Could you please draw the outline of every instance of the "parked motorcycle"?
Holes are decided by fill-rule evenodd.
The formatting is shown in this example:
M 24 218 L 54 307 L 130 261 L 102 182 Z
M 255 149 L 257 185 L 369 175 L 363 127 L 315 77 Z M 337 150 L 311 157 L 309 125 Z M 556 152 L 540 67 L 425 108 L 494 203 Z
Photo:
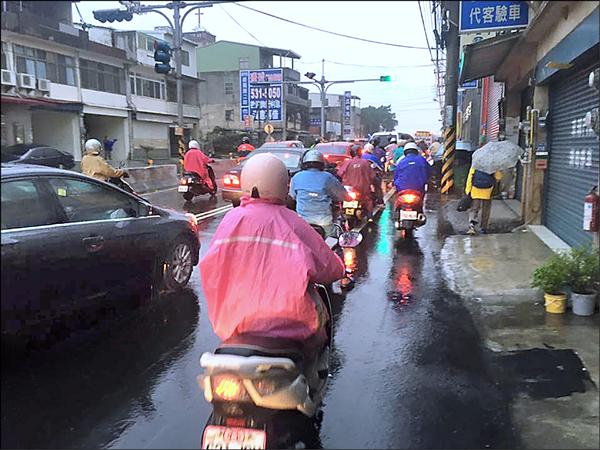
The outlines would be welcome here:
M 426 222 L 426 217 L 423 211 L 424 196 L 421 192 L 413 190 L 403 190 L 398 193 L 394 208 L 394 222 L 396 230 L 400 230 L 404 238 L 409 238 L 413 237 L 414 231 L 417 227 L 423 226 Z
M 216 198 L 217 189 L 217 185 L 214 172 L 212 167 L 208 166 L 208 170 L 209 176 L 212 181 L 213 187 L 212 189 L 201 179 L 199 175 L 193 172 L 184 172 L 180 180 L 180 183 L 178 187 L 178 192 L 182 193 L 185 200 L 190 201 L 196 196 L 206 194 L 210 194 L 211 198 Z

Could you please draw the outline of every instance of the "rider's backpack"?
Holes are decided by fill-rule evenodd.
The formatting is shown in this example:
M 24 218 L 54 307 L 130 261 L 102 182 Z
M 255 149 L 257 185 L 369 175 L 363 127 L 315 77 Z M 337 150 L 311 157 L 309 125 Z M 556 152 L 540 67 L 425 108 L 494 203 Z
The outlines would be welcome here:
M 484 189 L 486 188 L 490 188 L 494 186 L 496 181 L 494 176 L 490 174 L 477 170 L 475 171 L 472 178 L 472 183 L 473 187 Z

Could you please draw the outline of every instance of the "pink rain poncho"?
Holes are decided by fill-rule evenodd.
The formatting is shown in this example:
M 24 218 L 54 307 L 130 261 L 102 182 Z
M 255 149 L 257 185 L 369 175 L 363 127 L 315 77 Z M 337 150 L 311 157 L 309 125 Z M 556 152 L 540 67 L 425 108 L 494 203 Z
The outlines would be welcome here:
M 208 308 L 208 315 L 215 332 L 223 340 L 244 333 L 260 336 L 305 340 L 320 331 L 326 317 L 326 313 L 312 283 L 330 283 L 344 276 L 344 266 L 341 260 L 328 246 L 316 231 L 285 205 L 272 203 L 266 200 L 242 197 L 240 206 L 227 213 L 218 227 L 207 252 L 200 262 L 201 279 Z
M 189 149 L 184 156 L 184 172 L 196 172 L 207 185 L 211 189 L 214 187 L 208 171 L 208 164 L 214 161 L 214 160 L 205 155 L 200 149 Z

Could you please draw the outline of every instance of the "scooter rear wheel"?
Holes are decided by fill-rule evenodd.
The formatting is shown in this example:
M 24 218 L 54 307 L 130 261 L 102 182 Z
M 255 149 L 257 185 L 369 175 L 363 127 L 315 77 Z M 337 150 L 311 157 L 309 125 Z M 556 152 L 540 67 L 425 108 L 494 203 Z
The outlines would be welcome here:
M 194 195 L 190 192 L 185 192 L 187 193 L 183 193 L 183 197 L 186 201 L 190 201 L 192 200 Z

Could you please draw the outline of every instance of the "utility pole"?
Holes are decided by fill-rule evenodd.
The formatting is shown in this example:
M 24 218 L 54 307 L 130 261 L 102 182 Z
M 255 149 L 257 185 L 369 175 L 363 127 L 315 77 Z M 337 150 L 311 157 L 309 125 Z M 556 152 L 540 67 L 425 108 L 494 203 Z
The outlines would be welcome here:
M 445 34 L 446 49 L 446 76 L 445 99 L 444 149 L 441 184 L 441 193 L 446 194 L 450 193 L 454 185 L 453 172 L 453 166 L 455 159 L 456 137 L 456 122 L 457 100 L 458 80 L 459 46 L 458 21 L 459 1 L 444 1 L 444 8 L 446 16 L 447 30 Z

